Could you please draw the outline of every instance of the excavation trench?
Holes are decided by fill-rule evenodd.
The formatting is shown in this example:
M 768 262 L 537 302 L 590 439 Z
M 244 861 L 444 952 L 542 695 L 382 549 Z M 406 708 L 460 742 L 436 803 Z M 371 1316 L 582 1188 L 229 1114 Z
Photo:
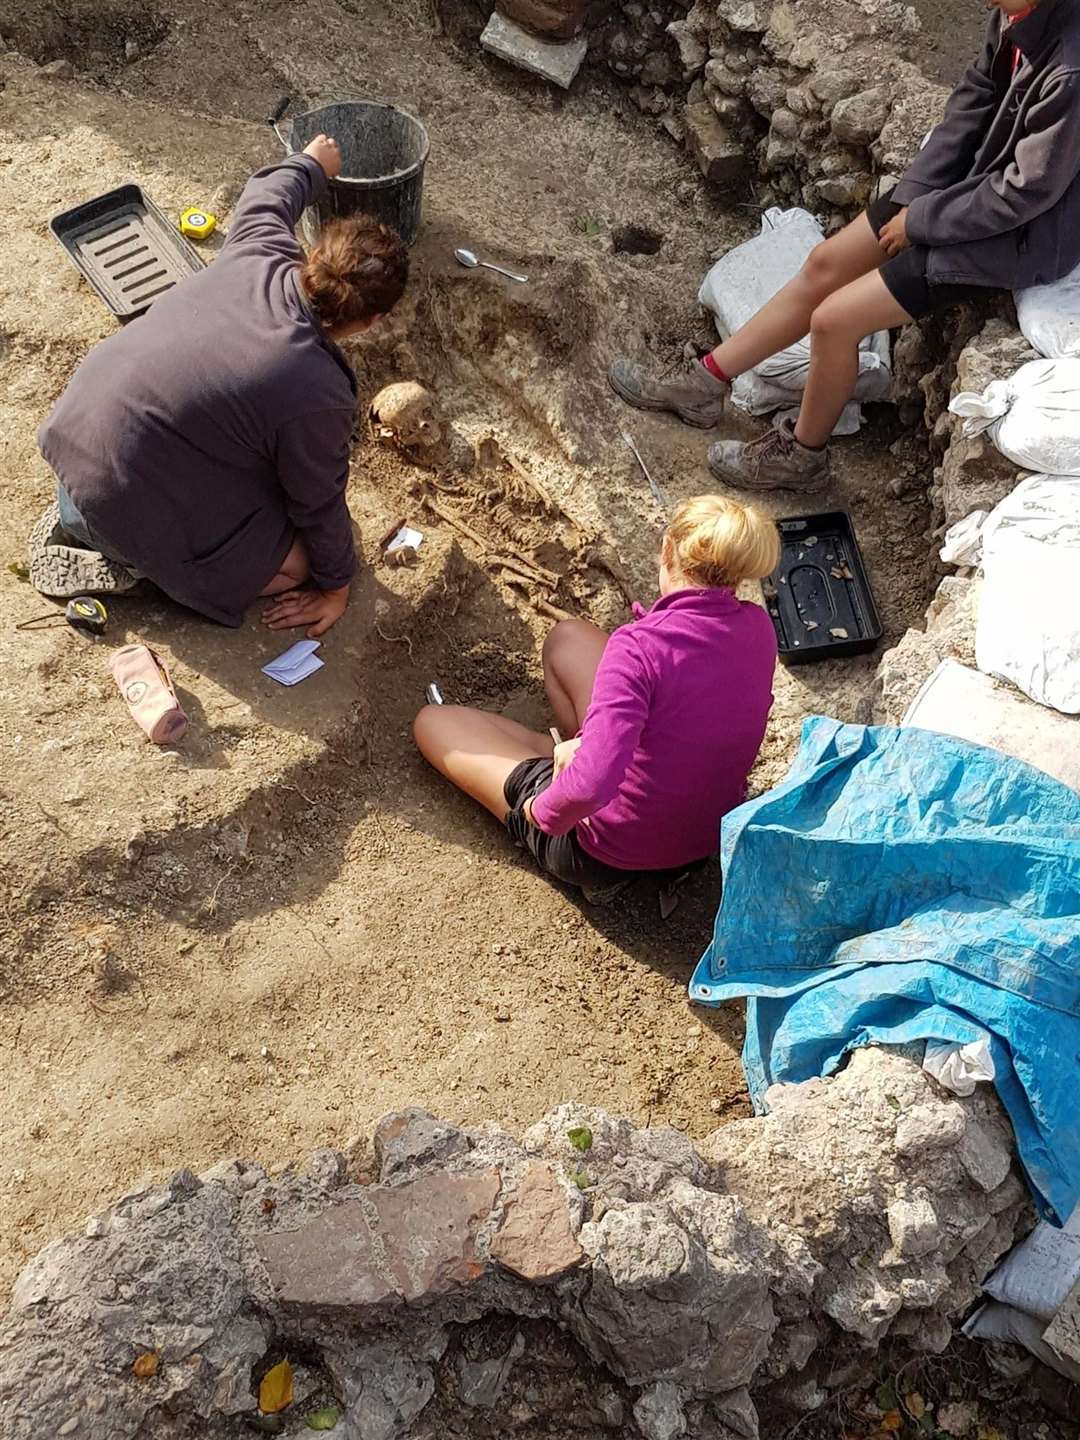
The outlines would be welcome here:
M 431 680 L 451 699 L 496 708 L 545 730 L 538 647 L 557 612 L 622 624 L 629 595 L 651 599 L 662 519 L 619 433 L 628 426 L 672 502 L 710 488 L 701 434 L 620 409 L 603 377 L 616 352 L 669 363 L 704 325 L 693 298 L 712 251 L 752 234 L 756 217 L 704 188 L 697 166 L 637 111 L 622 85 L 595 69 L 584 91 L 564 101 L 477 58 L 470 12 L 436 45 L 422 16 L 388 27 L 378 14 L 333 9 L 334 56 L 317 26 L 298 40 L 276 6 L 258 25 L 177 3 L 164 38 L 126 66 L 123 98 L 107 74 L 96 88 L 48 81 L 23 61 L 4 62 L 3 128 L 16 138 L 0 187 L 14 212 L 34 217 L 5 263 L 43 277 L 36 309 L 4 302 L 11 447 L 3 467 L 17 498 L 5 533 L 12 555 L 48 492 L 32 433 L 79 358 L 110 326 L 42 233 L 31 176 L 52 209 L 135 176 L 172 210 L 198 199 L 227 215 L 246 172 L 277 154 L 265 131 L 249 123 L 191 117 L 190 105 L 214 106 L 215 55 L 229 54 L 246 118 L 268 109 L 284 85 L 313 96 L 333 94 L 343 52 L 368 55 L 382 91 L 424 113 L 436 143 L 409 299 L 355 355 L 364 411 L 377 390 L 393 380 L 420 380 L 438 395 L 448 432 L 438 452 L 414 454 L 364 435 L 355 454 L 349 497 L 366 561 L 349 614 L 325 645 L 326 671 L 294 692 L 277 693 L 258 668 L 282 647 L 251 622 L 238 634 L 208 628 L 152 594 L 116 607 L 123 638 L 142 639 L 167 655 L 193 723 L 183 751 L 158 756 L 140 743 L 107 686 L 100 652 L 47 632 L 4 653 L 35 676 L 31 697 L 9 702 L 3 757 L 11 857 L 6 897 L 12 942 L 1 973 L 8 1149 L 0 1164 L 11 1198 L 2 1272 L 9 1279 L 32 1250 L 126 1187 L 129 1181 L 246 1152 L 275 1167 L 323 1144 L 345 1149 L 384 1112 L 415 1102 L 457 1124 L 495 1120 L 514 1133 L 568 1097 L 699 1136 L 748 1111 L 739 1059 L 741 1013 L 691 1011 L 684 988 L 715 914 L 719 871 L 707 867 L 666 924 L 646 883 L 614 911 L 591 911 L 535 874 L 490 821 L 426 770 L 408 730 Z M 836 489 L 819 503 L 851 511 L 885 624 L 884 650 L 920 621 L 937 577 L 929 558 L 931 464 L 924 435 L 883 406 L 838 456 Z M 876 657 L 776 674 L 776 706 L 752 785 L 759 791 L 783 777 L 807 713 L 870 720 L 877 690 Z M 451 248 L 462 240 L 529 273 L 528 287 L 457 268 Z M 375 542 L 402 518 L 426 533 L 416 566 L 387 566 Z M 657 252 L 624 232 L 634 224 L 663 239 Z M 2 582 L 25 612 L 33 602 L 10 574 Z

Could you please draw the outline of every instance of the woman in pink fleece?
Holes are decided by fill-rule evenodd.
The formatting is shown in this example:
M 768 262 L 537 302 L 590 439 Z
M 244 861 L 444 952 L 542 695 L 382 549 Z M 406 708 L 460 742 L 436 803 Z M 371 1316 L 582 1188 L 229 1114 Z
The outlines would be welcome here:
M 505 717 L 465 707 L 428 705 L 416 717 L 413 736 L 428 762 L 503 822 L 516 844 L 531 851 L 542 869 L 562 882 L 582 887 L 589 900 L 605 899 L 629 881 L 628 872 L 678 871 L 716 852 L 720 818 L 744 799 L 747 776 L 760 748 L 771 703 L 777 640 L 764 609 L 735 597 L 737 584 L 769 574 L 778 562 L 779 540 L 775 525 L 755 509 L 713 494 L 681 503 L 663 539 L 659 569 L 660 597 L 648 612 L 635 605 L 635 620 L 609 635 L 586 621 L 559 622 L 544 645 L 545 686 L 559 732 L 572 737 L 559 744 Z

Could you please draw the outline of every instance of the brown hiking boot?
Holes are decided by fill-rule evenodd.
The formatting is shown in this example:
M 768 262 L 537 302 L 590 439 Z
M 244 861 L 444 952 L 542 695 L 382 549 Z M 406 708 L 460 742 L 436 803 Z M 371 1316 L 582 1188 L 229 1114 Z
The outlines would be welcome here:
M 765 435 L 752 442 L 719 441 L 708 448 L 708 469 L 714 476 L 737 487 L 752 490 L 782 490 L 813 492 L 827 487 L 832 479 L 829 449 L 814 450 L 804 446 L 795 439 L 793 421 L 788 419 L 776 422 Z
M 608 376 L 611 386 L 622 399 L 636 408 L 649 411 L 670 411 L 691 426 L 703 429 L 713 428 L 722 417 L 730 387 L 712 375 L 698 359 L 692 359 L 677 369 L 657 377 L 650 376 L 644 367 L 627 359 L 618 359 L 609 368 Z

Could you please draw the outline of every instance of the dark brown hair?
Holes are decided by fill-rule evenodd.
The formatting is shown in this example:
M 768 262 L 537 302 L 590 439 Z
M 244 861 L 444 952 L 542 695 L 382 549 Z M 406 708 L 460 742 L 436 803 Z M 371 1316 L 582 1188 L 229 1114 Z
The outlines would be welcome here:
M 408 275 L 408 250 L 396 232 L 366 214 L 333 220 L 325 226 L 301 269 L 301 282 L 305 293 L 321 324 L 329 329 L 370 319 L 390 311 L 404 292 Z

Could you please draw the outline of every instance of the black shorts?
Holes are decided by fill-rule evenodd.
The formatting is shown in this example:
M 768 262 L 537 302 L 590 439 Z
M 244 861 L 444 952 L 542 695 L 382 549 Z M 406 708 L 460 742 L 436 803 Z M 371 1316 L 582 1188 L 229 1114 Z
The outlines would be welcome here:
M 960 301 L 996 293 L 988 286 L 931 283 L 927 275 L 929 248 L 923 245 L 913 245 L 883 263 L 879 271 L 893 297 L 912 319 L 917 319 L 937 309 Z M 905 207 L 893 202 L 891 190 L 868 205 L 866 213 L 876 236 L 880 236 L 881 229 Z
M 588 854 L 581 846 L 574 830 L 565 836 L 553 837 L 527 821 L 522 812 L 525 802 L 548 788 L 553 781 L 553 762 L 551 758 L 538 757 L 521 762 L 508 776 L 504 785 L 504 796 L 509 808 L 504 825 L 515 844 L 531 853 L 542 870 L 561 882 L 591 890 L 601 890 L 628 879 L 637 873 L 610 866 Z

